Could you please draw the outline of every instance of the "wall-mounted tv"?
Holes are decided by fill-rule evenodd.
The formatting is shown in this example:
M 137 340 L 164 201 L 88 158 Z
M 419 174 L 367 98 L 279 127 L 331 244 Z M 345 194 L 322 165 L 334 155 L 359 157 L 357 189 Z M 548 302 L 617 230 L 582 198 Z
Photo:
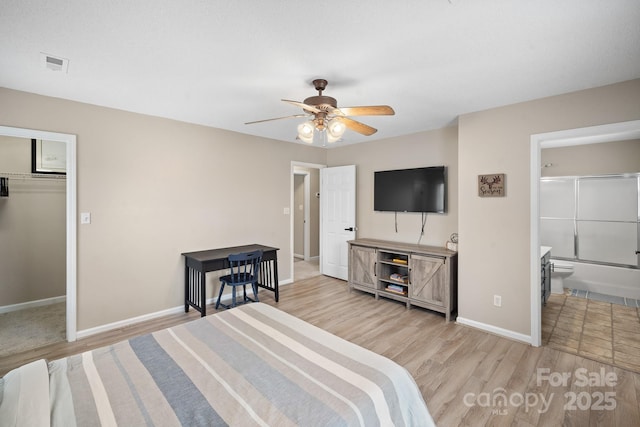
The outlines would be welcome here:
M 446 213 L 447 178 L 446 180 L 447 170 L 445 166 L 435 166 L 418 168 L 397 170 L 379 171 L 374 172 L 374 211 L 405 212 L 421 212 Z

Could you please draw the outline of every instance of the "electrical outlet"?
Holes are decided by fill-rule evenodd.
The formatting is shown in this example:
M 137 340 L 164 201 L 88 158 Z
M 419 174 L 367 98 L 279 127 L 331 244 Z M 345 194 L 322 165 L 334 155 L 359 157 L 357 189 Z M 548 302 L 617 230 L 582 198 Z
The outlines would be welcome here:
M 499 307 L 501 307 L 501 296 L 497 295 L 494 295 L 494 306 Z

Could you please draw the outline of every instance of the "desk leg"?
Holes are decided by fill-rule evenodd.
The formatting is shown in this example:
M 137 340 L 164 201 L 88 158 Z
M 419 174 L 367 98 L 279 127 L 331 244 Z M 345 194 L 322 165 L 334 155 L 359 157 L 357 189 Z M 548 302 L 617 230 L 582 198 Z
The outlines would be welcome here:
M 205 317 L 206 315 L 206 274 L 205 272 L 201 272 L 200 281 L 200 301 L 201 313 L 201 317 Z
M 201 271 L 198 269 L 186 266 L 185 269 L 185 312 L 188 312 L 190 307 L 191 306 L 201 313 L 201 317 L 206 316 L 206 273 Z
M 275 297 L 275 301 L 278 302 L 279 300 L 279 286 L 278 271 L 277 260 L 278 259 L 274 260 L 274 273 L 273 271 L 274 279 Z
M 185 263 L 185 274 L 184 281 L 185 309 L 185 313 L 189 312 L 190 303 L 189 305 L 190 298 L 189 289 L 190 289 L 189 276 L 189 268 L 186 264 L 186 261 Z
M 275 296 L 275 301 L 278 302 L 279 298 L 278 272 L 277 263 L 277 258 L 272 260 L 262 261 L 260 268 L 260 280 L 257 286 L 274 292 Z

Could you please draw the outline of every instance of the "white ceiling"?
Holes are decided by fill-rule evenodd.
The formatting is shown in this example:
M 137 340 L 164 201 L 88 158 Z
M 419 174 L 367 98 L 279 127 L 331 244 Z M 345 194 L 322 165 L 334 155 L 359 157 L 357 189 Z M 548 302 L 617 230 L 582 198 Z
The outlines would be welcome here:
M 348 130 L 341 144 L 393 137 L 442 127 L 454 123 L 460 114 L 628 80 L 640 77 L 640 2 L 636 0 L 423 0 L 390 1 L 226 0 L 0 0 L 0 86 L 215 127 L 295 143 L 296 125 L 305 119 L 291 119 L 248 125 L 244 122 L 302 113 L 300 109 L 279 100 L 288 99 L 300 101 L 317 94 L 310 82 L 317 77 L 330 81 L 324 94 L 337 98 L 339 106 L 388 104 L 396 110 L 396 116 L 358 118 L 380 130 L 368 138 Z M 69 59 L 68 73 L 47 70 L 40 61 L 40 52 Z

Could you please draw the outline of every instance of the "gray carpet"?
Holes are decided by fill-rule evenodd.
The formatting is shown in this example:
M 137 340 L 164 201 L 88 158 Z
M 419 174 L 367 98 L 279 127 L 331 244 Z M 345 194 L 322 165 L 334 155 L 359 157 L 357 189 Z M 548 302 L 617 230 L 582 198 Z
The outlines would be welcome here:
M 65 340 L 66 322 L 66 302 L 54 304 L 0 314 L 0 357 L 25 351 Z

